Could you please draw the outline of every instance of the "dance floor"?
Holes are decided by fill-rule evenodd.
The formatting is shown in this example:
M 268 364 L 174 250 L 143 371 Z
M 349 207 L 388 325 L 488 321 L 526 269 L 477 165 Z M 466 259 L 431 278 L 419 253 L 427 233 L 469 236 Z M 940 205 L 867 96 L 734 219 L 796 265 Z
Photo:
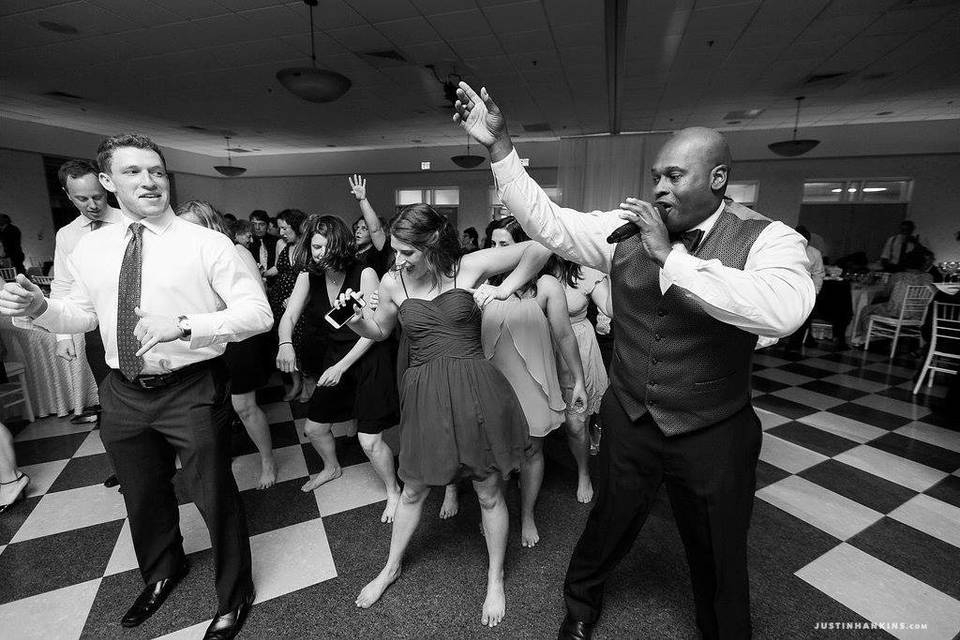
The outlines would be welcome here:
M 960 628 L 960 427 L 941 413 L 943 389 L 911 396 L 915 360 L 888 361 L 883 354 L 806 349 L 801 357 L 774 349 L 756 354 L 753 396 L 765 430 L 750 540 L 753 621 L 756 638 L 954 638 Z M 238 436 L 234 469 L 248 513 L 257 600 L 241 638 L 553 638 L 563 614 L 561 585 L 566 563 L 590 507 L 576 503 L 573 464 L 561 437 L 547 440 L 547 473 L 538 509 L 541 543 L 534 549 L 521 549 L 516 525 L 511 532 L 507 562 L 507 618 L 494 630 L 478 625 L 485 579 L 485 556 L 475 496 L 461 487 L 461 513 L 450 521 L 437 518 L 442 491 L 434 489 L 400 579 L 371 610 L 357 610 L 352 601 L 385 560 L 391 528 L 379 522 L 384 491 L 354 438 L 338 437 L 344 476 L 308 495 L 299 487 L 320 468 L 320 460 L 301 435 L 301 406 L 279 402 L 279 387 L 263 392 L 280 469 L 278 485 L 264 492 L 255 489 L 259 461 L 250 441 Z M 182 529 L 191 572 L 156 615 L 137 629 L 121 629 L 119 619 L 141 588 L 121 494 L 100 484 L 110 471 L 97 429 L 49 417 L 19 430 L 15 439 L 18 463 L 32 478 L 28 499 L 0 517 L 0 635 L 4 638 L 200 638 L 216 606 L 209 539 L 194 503 L 179 488 Z M 686 564 L 668 505 L 662 491 L 634 548 L 608 583 L 605 611 L 594 638 L 696 638 Z M 518 497 L 512 482 L 507 496 L 514 524 Z M 860 626 L 856 629 L 820 628 L 835 624 Z

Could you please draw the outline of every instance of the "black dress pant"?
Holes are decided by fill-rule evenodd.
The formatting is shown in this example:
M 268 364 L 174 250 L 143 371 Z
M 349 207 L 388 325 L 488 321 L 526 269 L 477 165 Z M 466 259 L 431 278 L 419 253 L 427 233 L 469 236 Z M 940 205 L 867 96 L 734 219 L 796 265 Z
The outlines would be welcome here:
M 94 378 L 98 386 L 106 377 L 111 372 L 111 368 L 105 363 L 105 349 L 100 332 L 99 328 L 85 333 L 85 356 Z
M 253 595 L 250 548 L 243 507 L 231 469 L 228 411 L 230 393 L 227 373 L 223 362 L 216 359 L 185 374 L 182 380 L 161 389 L 148 390 L 128 381 L 119 371 L 113 370 L 101 383 L 101 436 L 106 450 L 114 464 L 122 488 L 136 554 L 143 579 L 149 583 L 174 575 L 184 561 L 177 500 L 172 481 L 175 471 L 175 456 L 179 455 L 186 484 L 209 530 L 216 570 L 216 587 L 221 613 L 235 608 Z
M 605 431 L 599 457 L 598 497 L 571 558 L 564 586 L 567 609 L 573 618 L 595 623 L 601 612 L 605 580 L 630 549 L 644 523 L 660 485 L 665 484 L 686 554 L 695 598 L 697 624 L 705 639 L 749 638 L 751 634 L 747 564 L 747 532 L 752 511 L 762 431 L 758 418 L 750 405 L 718 424 L 687 434 L 667 438 L 648 414 L 633 422 L 627 415 L 610 388 L 600 409 Z

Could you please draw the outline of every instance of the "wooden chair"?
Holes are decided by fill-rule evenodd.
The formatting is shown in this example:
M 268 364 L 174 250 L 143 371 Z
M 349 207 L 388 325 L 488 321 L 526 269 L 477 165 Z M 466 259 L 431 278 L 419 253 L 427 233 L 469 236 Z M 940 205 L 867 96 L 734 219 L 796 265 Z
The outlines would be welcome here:
M 4 281 L 9 282 L 14 281 L 16 277 L 16 269 L 12 267 L 4 267 L 0 269 L 0 277 L 2 277 Z
M 934 302 L 934 316 L 932 326 L 932 335 L 928 354 L 912 393 L 917 394 L 925 376 L 929 374 L 927 386 L 932 388 L 935 372 L 957 375 L 960 368 L 960 304 L 950 303 Z
M 29 279 L 39 286 L 49 288 L 55 278 L 53 276 L 31 275 Z
M 894 357 L 898 340 L 902 337 L 915 337 L 920 338 L 920 329 L 923 324 L 934 291 L 931 287 L 924 285 L 908 286 L 898 317 L 875 315 L 870 316 L 868 327 L 864 344 L 864 351 L 869 348 L 871 337 L 891 338 L 890 359 Z
M 6 361 L 3 365 L 8 378 L 11 382 L 0 384 L 0 406 L 4 409 L 21 404 L 23 405 L 23 414 L 30 423 L 35 422 L 35 417 L 29 392 L 27 388 L 24 363 Z M 12 381 L 18 378 L 18 382 Z

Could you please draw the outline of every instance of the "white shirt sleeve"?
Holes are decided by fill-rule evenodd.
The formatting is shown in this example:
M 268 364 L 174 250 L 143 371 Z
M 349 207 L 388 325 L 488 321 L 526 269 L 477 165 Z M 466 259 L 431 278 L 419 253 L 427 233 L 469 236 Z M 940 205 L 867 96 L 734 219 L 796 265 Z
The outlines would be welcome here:
M 98 325 L 98 319 L 91 297 L 83 284 L 76 276 L 76 269 L 71 255 L 62 260 L 65 266 L 64 273 L 69 276 L 72 285 L 67 294 L 61 298 L 50 298 L 45 312 L 33 320 L 33 327 L 61 334 L 72 334 L 83 333 L 95 329 Z
M 522 166 L 517 151 L 513 150 L 506 158 L 491 165 L 501 201 L 530 237 L 570 261 L 608 273 L 611 267 L 615 246 L 607 243 L 606 237 L 625 222 L 613 212 L 599 212 L 584 213 L 554 204 Z
M 73 277 L 67 266 L 66 259 L 67 251 L 63 248 L 67 241 L 66 235 L 69 225 L 56 233 L 53 272 L 54 277 L 50 287 L 50 298 L 59 299 L 66 297 L 72 288 L 73 284 Z M 57 334 L 57 340 L 59 341 L 72 338 L 71 334 Z
M 262 287 L 242 262 L 229 240 L 223 238 L 224 242 L 218 242 L 212 250 L 207 271 L 212 288 L 227 307 L 219 311 L 188 315 L 191 325 L 190 349 L 195 349 L 222 342 L 239 341 L 268 330 L 273 326 L 273 316 Z
M 813 308 L 815 297 L 814 285 L 808 271 L 808 261 L 802 236 L 780 222 L 772 222 L 761 232 L 751 248 L 743 270 L 725 266 L 718 260 L 704 260 L 675 249 L 669 255 L 663 267 L 663 274 L 672 284 L 686 290 L 699 301 L 704 311 L 716 319 L 760 336 L 783 337 L 791 334 L 800 327 Z

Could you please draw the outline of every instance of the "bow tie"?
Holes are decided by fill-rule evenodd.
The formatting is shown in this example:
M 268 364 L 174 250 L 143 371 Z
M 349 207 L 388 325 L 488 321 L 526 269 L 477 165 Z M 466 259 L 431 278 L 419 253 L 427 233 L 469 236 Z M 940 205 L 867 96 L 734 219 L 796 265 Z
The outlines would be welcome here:
M 671 243 L 682 242 L 689 253 L 693 253 L 699 245 L 704 233 L 702 229 L 696 229 L 669 235 L 669 239 Z

